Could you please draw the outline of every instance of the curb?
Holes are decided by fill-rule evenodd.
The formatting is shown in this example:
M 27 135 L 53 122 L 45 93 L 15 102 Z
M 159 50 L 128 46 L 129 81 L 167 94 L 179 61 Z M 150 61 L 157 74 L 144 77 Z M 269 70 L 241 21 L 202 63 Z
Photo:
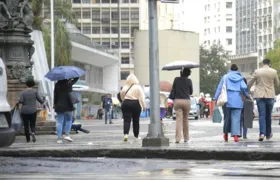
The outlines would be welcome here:
M 154 149 L 149 148 L 137 149 L 111 149 L 101 148 L 99 149 L 82 149 L 74 150 L 70 149 L 62 150 L 64 149 L 58 150 L 8 150 L 0 151 L 0 156 L 9 157 L 67 157 L 94 158 L 98 157 L 119 158 L 151 158 L 170 159 L 209 160 L 221 160 L 244 161 L 258 161 L 263 160 L 280 161 L 280 152 L 269 152 L 247 151 L 204 151 L 188 150 L 166 149 Z

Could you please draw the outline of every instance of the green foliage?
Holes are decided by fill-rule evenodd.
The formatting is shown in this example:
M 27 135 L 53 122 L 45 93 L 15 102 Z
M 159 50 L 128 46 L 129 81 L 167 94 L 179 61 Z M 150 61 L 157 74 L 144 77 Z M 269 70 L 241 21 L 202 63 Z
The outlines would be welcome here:
M 280 65 L 280 39 L 277 39 L 274 43 L 274 49 L 270 51 L 266 54 L 266 58 L 271 60 L 272 68 L 276 69 L 277 70 L 279 69 Z M 276 90 L 276 94 L 279 94 L 280 92 L 280 87 L 277 87 Z M 278 76 L 280 79 L 280 71 L 278 71 Z
M 54 21 L 55 51 L 55 66 L 64 65 L 72 65 L 72 46 L 69 34 L 66 27 L 67 22 L 74 24 L 77 22 L 75 18 L 74 14 L 72 10 L 72 0 L 54 0 L 54 9 L 55 17 Z M 51 37 L 50 24 L 43 24 L 44 20 L 50 21 L 50 0 L 33 0 L 32 3 L 33 12 L 35 16 L 35 20 L 33 24 L 33 28 L 38 30 L 42 30 L 45 48 L 47 55 L 48 62 L 50 68 L 51 56 Z M 44 18 L 41 14 L 44 9 Z
M 202 46 L 200 48 L 200 88 L 201 92 L 206 93 L 204 94 L 209 93 L 212 98 L 216 90 L 218 84 L 223 75 L 227 73 L 226 61 L 228 57 L 226 52 L 221 45 L 213 45 L 208 49 L 207 49 Z

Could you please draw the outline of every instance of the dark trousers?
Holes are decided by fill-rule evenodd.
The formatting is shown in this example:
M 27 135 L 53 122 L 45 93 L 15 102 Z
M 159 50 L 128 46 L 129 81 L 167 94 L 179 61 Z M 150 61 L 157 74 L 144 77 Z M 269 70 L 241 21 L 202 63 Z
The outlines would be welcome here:
M 124 122 L 124 134 L 129 134 L 130 127 L 131 123 L 131 120 L 133 120 L 133 132 L 135 137 L 138 137 L 139 133 L 139 122 L 141 111 L 141 107 L 138 100 L 124 100 L 124 102 L 122 104 L 122 110 Z
M 27 140 L 30 140 L 30 136 L 29 127 L 30 127 L 32 133 L 35 133 L 35 129 L 36 123 L 37 113 L 32 113 L 34 114 L 21 114 L 22 116 L 24 127 L 25 135 Z

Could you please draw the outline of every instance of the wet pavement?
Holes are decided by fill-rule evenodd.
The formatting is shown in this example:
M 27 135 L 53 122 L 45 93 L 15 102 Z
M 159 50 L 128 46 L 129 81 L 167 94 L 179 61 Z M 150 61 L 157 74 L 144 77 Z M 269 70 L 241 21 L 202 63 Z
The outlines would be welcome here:
M 266 161 L 259 162 L 253 161 L 248 162 L 240 161 L 201 161 L 179 160 L 146 159 L 126 159 L 96 158 L 22 158 L 0 157 L 0 179 L 71 179 L 94 179 L 98 180 L 105 179 L 115 180 L 119 179 L 128 180 L 135 179 L 133 180 L 143 179 L 147 180 L 170 179 L 223 179 L 228 180 L 233 179 L 248 180 L 271 179 L 280 179 L 280 162 Z
M 170 146 L 157 148 L 142 148 L 142 141 L 135 141 L 132 134 L 130 133 L 128 144 L 123 142 L 122 125 L 122 120 L 114 120 L 114 125 L 105 125 L 104 121 L 94 120 L 87 120 L 81 121 L 84 127 L 92 132 L 89 134 L 80 133 L 71 137 L 75 140 L 71 143 L 57 144 L 55 135 L 45 135 L 37 136 L 37 143 L 26 143 L 24 136 L 18 136 L 14 144 L 10 147 L 0 149 L 0 156 L 31 156 L 46 157 L 50 156 L 55 157 L 95 157 L 102 156 L 111 157 L 144 158 L 146 157 L 151 158 L 189 159 L 193 159 L 240 160 L 280 160 L 280 127 L 277 121 L 273 121 L 272 127 L 274 135 L 270 141 L 258 142 L 258 121 L 254 121 L 254 128 L 248 130 L 248 140 L 240 139 L 240 142 L 235 143 L 231 137 L 229 141 L 224 143 L 222 133 L 222 124 L 213 124 L 211 120 L 202 119 L 204 120 L 190 120 L 190 138 L 191 142 L 175 144 L 175 121 L 171 120 L 165 120 L 166 127 L 164 131 L 166 136 L 170 139 Z M 149 119 L 141 119 L 140 137 L 144 138 L 148 131 Z

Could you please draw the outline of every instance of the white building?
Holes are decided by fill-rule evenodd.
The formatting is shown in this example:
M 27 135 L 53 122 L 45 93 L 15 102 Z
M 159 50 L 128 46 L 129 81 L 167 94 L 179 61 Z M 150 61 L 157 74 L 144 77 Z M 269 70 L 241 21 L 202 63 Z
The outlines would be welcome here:
M 221 44 L 225 49 L 228 53 L 230 55 L 236 54 L 235 53 L 236 35 L 235 30 L 236 32 L 235 25 L 235 1 L 233 0 L 204 0 L 204 31 L 202 36 L 200 40 L 203 45 L 208 48 L 212 45 L 215 44 Z

